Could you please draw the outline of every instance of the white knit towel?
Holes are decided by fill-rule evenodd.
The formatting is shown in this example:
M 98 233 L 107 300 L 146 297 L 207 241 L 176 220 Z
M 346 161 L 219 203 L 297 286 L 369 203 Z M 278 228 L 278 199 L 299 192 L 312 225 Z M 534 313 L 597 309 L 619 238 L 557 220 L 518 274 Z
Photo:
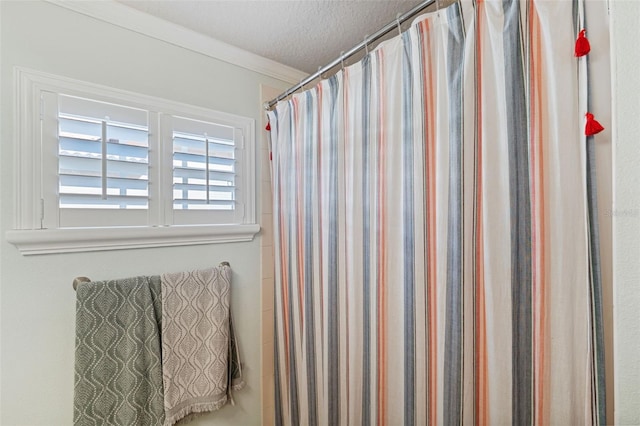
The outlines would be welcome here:
M 164 386 L 165 426 L 171 426 L 182 419 L 221 408 L 229 398 L 231 389 L 240 389 L 243 385 L 237 351 L 230 314 L 230 297 L 231 269 L 227 265 L 216 268 L 186 272 L 165 274 L 161 275 L 162 293 L 162 366 Z

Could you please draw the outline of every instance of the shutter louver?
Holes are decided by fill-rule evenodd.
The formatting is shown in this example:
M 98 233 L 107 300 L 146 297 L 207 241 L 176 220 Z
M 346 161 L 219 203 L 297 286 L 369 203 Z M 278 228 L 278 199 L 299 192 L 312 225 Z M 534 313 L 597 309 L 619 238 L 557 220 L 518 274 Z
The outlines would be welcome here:
M 148 120 L 146 111 L 128 107 L 61 95 L 59 101 L 58 125 L 59 191 L 59 207 L 63 209 L 147 209 L 149 202 L 149 190 L 148 186 L 149 164 Z
M 235 210 L 236 175 L 234 129 L 230 127 L 173 116 L 173 210 L 206 210 L 229 211 Z

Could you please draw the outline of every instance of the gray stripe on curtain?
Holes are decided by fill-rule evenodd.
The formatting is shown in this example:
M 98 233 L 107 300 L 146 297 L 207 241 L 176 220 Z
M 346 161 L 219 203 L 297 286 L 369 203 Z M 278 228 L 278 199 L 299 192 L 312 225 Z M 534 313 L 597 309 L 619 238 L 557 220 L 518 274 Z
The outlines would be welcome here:
M 381 188 L 384 182 L 382 174 L 378 172 L 373 177 L 375 189 L 374 196 L 375 213 L 374 218 L 376 236 L 374 244 L 375 271 L 374 276 L 375 288 L 372 293 L 375 301 L 375 324 L 375 343 L 376 364 L 372 369 L 375 375 L 374 392 L 371 403 L 375 408 L 372 424 L 378 424 L 386 421 L 380 417 L 380 406 L 384 403 L 380 385 L 384 380 L 384 372 L 380 370 L 381 362 L 380 357 L 382 330 L 380 320 L 382 314 L 381 307 L 381 301 L 384 279 L 382 266 L 385 260 L 382 248 L 382 236 L 384 232 L 384 224 L 381 212 L 384 207 L 384 194 Z M 382 56 L 381 51 L 377 50 L 368 56 L 372 59 L 372 72 L 373 82 L 371 96 L 371 104 L 374 113 L 372 127 L 372 131 L 375 138 L 375 154 L 371 165 L 374 170 L 378 171 L 384 166 L 384 159 L 381 155 L 384 137 L 381 116 L 384 96 L 381 90 L 381 79 L 383 75 Z
M 289 346 L 288 350 L 290 363 L 289 368 L 289 382 L 290 414 L 292 424 L 299 424 L 299 404 L 298 397 L 299 395 L 297 373 L 296 353 L 295 349 L 296 343 L 294 322 L 293 318 L 289 318 Z M 290 229 L 296 229 L 296 220 L 295 197 L 297 180 L 291 178 L 288 183 L 292 187 L 287 191 L 286 206 L 285 211 L 287 215 L 285 222 Z M 287 291 L 289 295 L 293 294 L 292 270 L 293 262 L 288 262 L 287 267 Z M 290 176 L 295 176 L 296 171 L 294 162 L 290 161 L 288 165 L 289 169 L 288 172 Z M 287 158 L 294 158 L 294 144 L 288 144 L 286 149 L 290 151 L 287 155 Z M 290 134 L 294 137 L 296 131 L 295 126 L 296 122 L 290 119 Z M 293 247 L 293 240 L 294 232 L 288 232 L 288 248 Z M 288 297 L 288 312 L 294 312 L 293 302 L 293 297 Z M 289 101 L 292 109 L 294 108 L 293 103 Z
M 587 139 L 587 186 L 588 218 L 590 242 L 590 289 L 592 317 L 593 360 L 594 377 L 593 390 L 595 401 L 595 415 L 594 424 L 599 425 L 606 425 L 606 393 L 605 370 L 605 354 L 603 312 L 601 268 L 600 262 L 599 235 L 597 211 L 598 211 L 597 200 L 595 155 L 595 142 L 594 137 L 590 135 Z
M 363 324 L 363 354 L 362 425 L 367 426 L 371 424 L 370 408 L 371 390 L 371 320 L 370 304 L 371 280 L 371 249 L 370 232 L 371 222 L 370 217 L 371 213 L 370 178 L 371 171 L 370 166 L 370 135 L 369 128 L 370 124 L 371 68 L 370 56 L 368 55 L 362 59 L 363 75 L 362 114 L 363 176 L 362 192 L 363 198 Z
M 511 245 L 511 280 L 513 309 L 512 314 L 512 363 L 513 367 L 512 382 L 512 393 L 513 397 L 512 414 L 514 424 L 531 424 L 532 420 L 533 377 L 532 364 L 532 277 L 531 254 L 531 210 L 529 176 L 529 144 L 527 130 L 527 115 L 524 71 L 523 67 L 522 38 L 520 23 L 520 1 L 506 0 L 503 3 L 504 15 L 504 24 L 503 37 L 505 60 L 505 87 L 507 119 L 506 123 L 509 147 Z
M 415 425 L 415 419 L 415 314 L 415 276 L 414 271 L 415 253 L 414 195 L 413 197 L 414 172 L 413 163 L 414 159 L 413 140 L 413 81 L 411 63 L 411 41 L 409 32 L 405 32 L 402 36 L 402 41 L 404 47 L 402 61 L 402 88 L 403 92 L 402 105 L 403 163 L 403 205 L 404 245 L 403 249 L 404 273 L 404 303 L 405 307 L 404 322 L 404 376 L 405 380 L 404 387 L 405 396 L 404 401 L 405 425 Z
M 462 384 L 463 366 L 462 362 L 463 344 L 463 294 L 462 290 L 463 268 L 463 202 L 462 198 L 463 172 L 462 168 L 463 150 L 462 118 L 463 108 L 462 82 L 464 67 L 464 32 L 460 4 L 447 8 L 447 17 L 449 28 L 447 36 L 447 80 L 449 95 L 449 211 L 447 237 L 447 279 L 445 325 L 444 400 L 443 414 L 445 425 L 460 425 L 462 421 Z
M 304 194 L 303 214 L 305 219 L 304 226 L 304 266 L 305 270 L 304 279 L 304 319 L 306 352 L 307 358 L 306 366 L 308 401 L 308 426 L 317 426 L 317 403 L 318 397 L 316 393 L 316 362 L 315 337 L 315 327 L 313 303 L 314 298 L 313 267 L 312 263 L 313 257 L 313 233 L 312 229 L 313 223 L 312 192 L 307 190 Z M 306 119 L 308 124 L 305 128 L 305 135 L 302 148 L 304 157 L 304 188 L 314 180 L 314 168 L 312 162 L 312 153 L 317 143 L 313 135 L 316 130 L 314 116 L 312 93 L 308 91 L 305 96 L 306 106 Z
M 337 198 L 338 190 L 338 117 L 337 111 L 338 103 L 337 95 L 338 89 L 337 78 L 334 74 L 328 81 L 330 88 L 330 106 L 329 163 L 328 167 L 329 179 L 328 226 L 329 230 L 328 253 L 328 298 L 327 302 L 328 310 L 328 414 L 329 424 L 335 425 L 339 424 L 340 416 L 340 384 L 341 378 L 339 372 L 339 323 L 338 270 L 341 264 L 338 255 L 338 202 Z

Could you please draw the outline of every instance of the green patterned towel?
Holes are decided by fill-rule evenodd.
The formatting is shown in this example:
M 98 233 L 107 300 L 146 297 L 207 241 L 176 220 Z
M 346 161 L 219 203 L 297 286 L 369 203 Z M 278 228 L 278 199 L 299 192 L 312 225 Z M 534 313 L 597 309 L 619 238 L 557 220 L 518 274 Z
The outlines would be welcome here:
M 161 285 L 159 276 L 153 276 L 81 284 L 77 290 L 74 425 L 162 425 L 164 421 L 164 404 L 161 353 Z

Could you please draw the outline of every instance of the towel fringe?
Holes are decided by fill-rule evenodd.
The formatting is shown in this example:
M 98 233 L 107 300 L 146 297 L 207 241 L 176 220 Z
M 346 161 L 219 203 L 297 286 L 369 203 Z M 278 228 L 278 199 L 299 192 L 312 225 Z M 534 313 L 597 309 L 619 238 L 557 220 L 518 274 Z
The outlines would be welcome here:
M 174 413 L 169 417 L 165 418 L 164 426 L 171 426 L 179 422 L 181 423 L 189 423 L 197 418 L 210 412 L 216 411 L 223 407 L 228 402 L 226 394 L 219 401 L 187 406 Z

